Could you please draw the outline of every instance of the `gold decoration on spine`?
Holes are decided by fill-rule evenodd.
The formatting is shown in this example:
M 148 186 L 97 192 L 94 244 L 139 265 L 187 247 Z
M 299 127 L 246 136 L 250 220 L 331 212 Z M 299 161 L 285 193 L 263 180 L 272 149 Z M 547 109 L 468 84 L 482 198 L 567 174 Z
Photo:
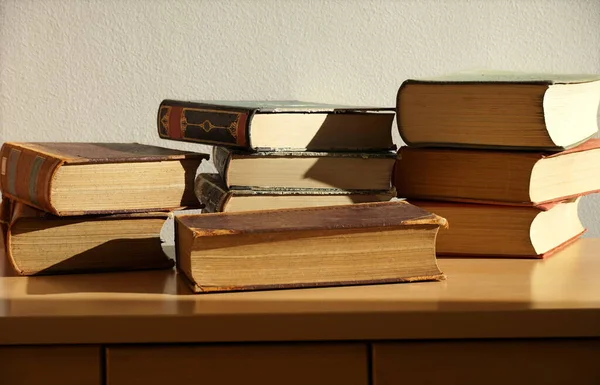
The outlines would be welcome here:
M 181 114 L 180 123 L 180 127 L 182 135 L 182 137 L 185 137 L 185 132 L 187 128 L 188 124 L 187 120 L 184 113 Z
M 171 107 L 167 106 L 163 106 L 161 109 L 161 110 L 165 110 L 166 108 L 166 112 L 160 121 L 162 127 L 167 135 L 169 132 L 169 121 L 170 117 Z
M 180 122 L 182 134 L 185 136 L 185 131 L 188 126 L 193 127 L 198 127 L 207 133 L 213 130 L 227 130 L 233 138 L 237 138 L 237 130 L 241 114 L 237 112 L 233 112 L 216 110 L 212 110 L 188 109 L 186 107 L 182 113 L 181 121 Z M 227 126 L 221 126 L 213 124 L 210 120 L 205 120 L 201 123 L 189 123 L 185 116 L 185 110 L 208 112 L 217 113 L 236 114 L 236 119 Z

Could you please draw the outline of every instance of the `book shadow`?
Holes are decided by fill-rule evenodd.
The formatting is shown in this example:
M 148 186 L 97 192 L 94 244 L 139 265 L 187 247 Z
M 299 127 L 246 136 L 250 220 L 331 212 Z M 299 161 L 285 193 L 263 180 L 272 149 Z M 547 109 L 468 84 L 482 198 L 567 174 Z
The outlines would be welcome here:
M 27 277 L 27 285 L 26 294 L 31 295 L 43 295 L 85 293 L 109 293 L 161 295 L 179 295 L 194 294 L 176 272 L 174 267 L 164 269 L 138 270 L 114 272 L 53 275 L 43 275 Z
M 191 291 L 175 276 L 174 261 L 170 256 L 172 252 L 169 247 L 163 247 L 159 238 L 123 239 L 113 240 L 75 255 L 68 259 L 41 271 L 34 275 L 22 278 L 27 280 L 27 294 L 39 295 L 50 294 L 85 293 L 134 293 L 157 294 L 185 294 Z
M 163 253 L 160 237 L 148 237 L 146 238 L 127 238 L 113 239 L 74 255 L 71 257 L 42 270 L 35 274 L 39 276 L 52 274 L 97 273 L 120 271 L 160 269 L 173 267 L 173 261 Z
M 319 128 L 306 146 L 306 151 L 331 151 L 330 144 L 336 140 L 331 138 L 338 138 L 346 132 L 349 135 L 356 135 L 356 132 L 362 131 L 365 125 L 373 124 L 374 125 L 379 124 L 379 117 L 371 115 L 364 115 L 359 119 L 348 120 L 347 116 L 342 112 L 346 109 L 333 109 L 333 113 L 327 113 Z M 397 146 L 391 142 L 389 147 L 384 147 L 378 148 L 373 146 L 374 143 L 380 143 L 385 140 L 381 136 L 377 138 L 370 134 L 369 139 L 373 140 L 373 143 L 362 143 L 356 148 L 347 148 L 342 151 L 347 152 L 357 152 L 361 151 L 371 153 L 391 151 L 389 150 L 397 151 Z M 364 119 L 372 120 L 369 124 Z M 380 135 L 386 134 L 382 132 Z
M 345 153 L 336 153 L 335 158 L 344 157 L 353 158 L 355 162 L 353 170 L 342 169 L 332 173 L 332 167 L 328 159 L 335 155 L 326 155 L 317 159 L 311 167 L 304 173 L 303 178 L 327 185 L 323 187 L 310 188 L 315 192 L 321 191 L 325 194 L 332 192 L 327 190 L 337 189 L 347 191 L 372 193 L 376 191 L 381 192 L 390 190 L 393 187 L 391 183 L 394 164 L 394 156 L 389 155 L 389 153 L 358 153 L 349 152 Z M 374 173 L 379 173 L 376 179 L 388 181 L 388 185 L 384 188 L 364 188 L 363 178 L 368 175 L 370 179 Z M 379 166 L 374 163 L 377 161 L 382 161 L 387 162 L 389 167 L 385 170 Z M 352 179 L 349 181 L 349 173 Z
M 182 195 L 180 205 L 183 207 L 199 208 L 203 205 L 199 201 L 195 193 L 194 186 L 195 188 L 195 180 L 199 165 L 194 165 L 194 163 L 181 161 L 180 163 L 184 171 L 184 191 Z

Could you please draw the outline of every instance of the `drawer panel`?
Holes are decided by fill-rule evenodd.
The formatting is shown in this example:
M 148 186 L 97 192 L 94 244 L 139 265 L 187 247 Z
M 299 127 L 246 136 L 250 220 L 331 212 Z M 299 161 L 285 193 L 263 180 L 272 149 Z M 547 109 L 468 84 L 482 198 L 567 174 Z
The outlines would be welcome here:
M 467 341 L 424 341 L 383 343 L 373 344 L 373 385 L 386 385 L 404 383 L 434 384 L 489 385 L 524 384 L 600 384 L 600 366 L 597 361 L 600 354 L 600 339 L 566 339 L 552 339 L 548 340 L 489 340 Z
M 362 344 L 237 344 L 233 345 L 121 346 L 107 348 L 107 385 L 127 385 L 138 383 L 146 385 L 183 384 L 232 384 L 259 383 L 263 385 L 307 385 L 332 384 L 355 385 L 364 385 L 368 384 L 367 355 L 367 346 Z
M 23 385 L 39 384 L 50 385 L 101 385 L 101 347 L 57 346 L 0 346 L 0 384 Z

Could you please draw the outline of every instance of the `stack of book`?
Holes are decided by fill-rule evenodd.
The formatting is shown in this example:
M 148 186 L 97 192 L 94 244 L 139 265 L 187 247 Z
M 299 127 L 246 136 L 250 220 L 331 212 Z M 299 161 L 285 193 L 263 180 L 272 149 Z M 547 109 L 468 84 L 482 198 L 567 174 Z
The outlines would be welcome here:
M 390 182 L 395 159 L 395 148 L 391 132 L 395 108 L 355 107 L 293 101 L 216 101 L 198 102 L 165 100 L 159 105 L 158 120 L 158 133 L 161 138 L 189 142 L 195 142 L 214 146 L 212 161 L 217 173 L 199 173 L 196 182 L 195 193 L 204 206 L 203 212 L 223 212 L 310 207 L 388 201 L 396 195 Z
M 177 270 L 195 293 L 285 288 L 314 287 L 437 280 L 445 278 L 436 263 L 435 238 L 439 229 L 446 226 L 445 219 L 404 201 L 392 200 L 396 193 L 390 184 L 396 153 L 392 138 L 393 109 L 336 106 L 301 102 L 189 102 L 166 100 L 159 106 L 158 129 L 161 138 L 215 145 L 212 160 L 218 173 L 197 175 L 196 195 L 205 206 L 202 214 L 178 214 L 175 218 L 175 246 Z
M 598 132 L 597 117 L 600 100 L 600 77 L 581 75 L 546 75 L 480 72 L 459 74 L 429 79 L 411 79 L 404 82 L 398 91 L 397 102 L 398 130 L 407 145 L 399 150 L 394 179 L 398 195 L 427 210 L 445 217 L 449 222 L 449 229 L 440 233 L 437 243 L 437 255 L 459 255 L 543 258 L 578 238 L 585 230 L 578 215 L 580 197 L 600 190 L 600 140 L 591 138 Z
M 0 186 L 2 193 L 1 217 L 6 255 L 13 265 L 16 274 L 27 275 L 74 273 L 166 268 L 173 268 L 173 261 L 164 254 L 160 234 L 162 228 L 171 211 L 200 206 L 193 190 L 194 177 L 202 161 L 208 158 L 206 154 L 186 152 L 133 143 L 23 143 L 5 142 L 0 152 L 1 165 Z

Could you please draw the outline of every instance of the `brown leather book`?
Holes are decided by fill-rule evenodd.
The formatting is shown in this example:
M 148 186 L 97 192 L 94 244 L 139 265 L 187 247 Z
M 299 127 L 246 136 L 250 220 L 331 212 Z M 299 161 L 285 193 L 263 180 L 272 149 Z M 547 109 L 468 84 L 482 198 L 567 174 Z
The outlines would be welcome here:
M 186 215 L 175 216 L 176 265 L 196 293 L 269 289 L 407 282 L 444 279 L 444 275 L 438 268 L 435 253 L 435 240 L 439 229 L 446 226 L 445 219 L 403 201 L 396 201 L 321 207 Z
M 160 234 L 162 228 L 170 213 L 165 212 L 137 213 L 59 217 L 12 200 L 3 196 L 1 217 L 6 255 L 18 275 L 39 275 L 138 270 L 172 268 L 175 263 L 163 252 Z
M 207 154 L 187 152 L 134 143 L 11 143 L 4 143 L 0 152 L 1 167 L 0 184 L 2 195 L 59 216 L 171 210 L 182 207 L 195 207 L 199 205 L 193 190 L 196 171 L 203 159 L 210 158 Z
M 580 237 L 586 230 L 579 219 L 578 208 L 581 197 L 540 207 L 506 206 L 483 204 L 455 203 L 436 201 L 410 200 L 411 203 L 447 219 L 450 224 L 449 229 L 439 233 L 437 240 L 436 249 L 438 257 L 456 256 L 482 258 L 488 257 L 509 258 L 546 258 Z
M 403 147 L 399 150 L 393 177 L 398 196 L 402 198 L 453 201 L 502 205 L 536 206 L 543 209 L 546 204 L 600 191 L 600 139 L 590 139 L 577 147 L 557 153 L 512 151 L 499 151 L 468 149 L 417 148 Z
M 312 189 L 229 189 L 225 184 L 219 174 L 201 173 L 196 177 L 195 188 L 196 195 L 203 207 L 201 212 L 229 212 L 308 207 L 341 205 L 345 204 L 390 201 L 396 194 L 395 189 L 383 190 L 353 190 L 331 189 L 319 191 Z
M 162 139 L 208 144 L 249 151 L 361 151 L 365 152 L 391 150 L 396 148 L 392 141 L 391 129 L 395 114 L 393 108 L 333 105 L 329 104 L 298 101 L 197 101 L 163 100 L 159 107 L 157 119 L 158 134 Z

